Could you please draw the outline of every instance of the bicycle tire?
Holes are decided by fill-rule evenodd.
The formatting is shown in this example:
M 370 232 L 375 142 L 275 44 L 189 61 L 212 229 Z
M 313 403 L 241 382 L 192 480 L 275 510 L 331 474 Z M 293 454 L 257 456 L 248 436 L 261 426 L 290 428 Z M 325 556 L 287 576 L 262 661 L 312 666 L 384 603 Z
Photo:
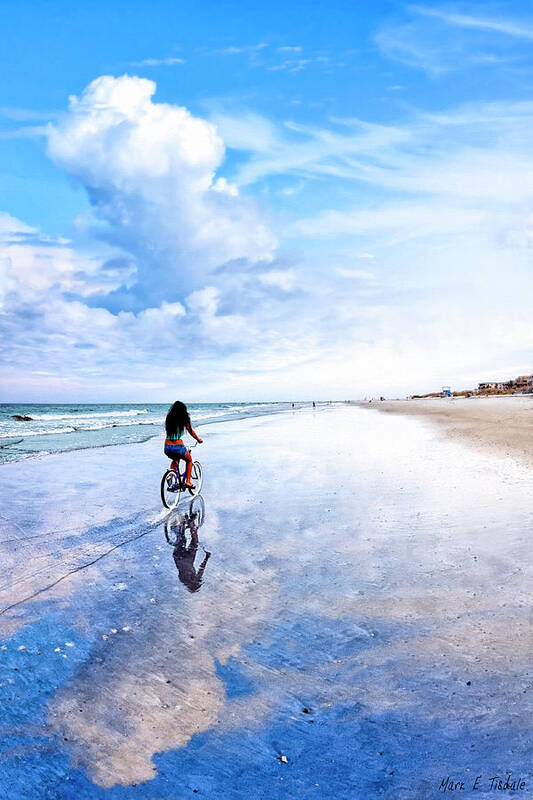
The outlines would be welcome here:
M 181 492 L 181 488 L 174 489 L 170 489 L 168 479 L 172 476 L 174 484 L 175 483 L 181 484 L 179 474 L 174 470 L 167 470 L 164 474 L 161 481 L 161 498 L 164 506 L 169 509 L 175 508 L 179 503 Z
M 195 489 L 189 489 L 190 494 L 194 497 L 198 495 L 202 488 L 203 482 L 203 478 L 202 467 L 199 461 L 194 461 L 192 466 L 191 479 L 194 485 Z

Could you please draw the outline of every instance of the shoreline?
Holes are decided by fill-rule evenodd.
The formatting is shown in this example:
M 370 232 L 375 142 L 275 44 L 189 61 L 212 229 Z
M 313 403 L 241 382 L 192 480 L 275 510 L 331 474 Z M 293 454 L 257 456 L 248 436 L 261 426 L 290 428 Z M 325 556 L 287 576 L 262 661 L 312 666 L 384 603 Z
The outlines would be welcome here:
M 496 395 L 465 398 L 430 398 L 407 400 L 389 400 L 370 403 L 355 403 L 358 407 L 387 414 L 413 416 L 426 421 L 439 431 L 443 437 L 455 440 L 474 448 L 502 457 L 509 457 L 529 467 L 533 467 L 533 396 Z
M 16 436 L 3 438 L 0 434 L 0 467 L 5 465 L 56 454 L 77 452 L 133 444 L 141 444 L 160 437 L 164 432 L 163 420 L 125 425 L 106 425 L 101 428 L 79 428 L 56 432 L 34 434 L 22 432 Z M 225 413 L 202 417 L 195 421 L 195 429 L 202 426 L 258 417 L 271 416 L 302 410 L 311 406 L 306 402 L 298 401 L 293 408 L 286 402 L 263 404 L 265 408 L 258 408 L 259 404 L 233 404 L 243 406 L 235 413 Z M 131 438 L 115 441 L 79 441 L 69 446 L 67 437 L 102 434 L 102 429 L 109 433 L 117 428 L 139 428 Z M 38 445 L 34 450 L 24 446 L 25 441 L 30 445 Z M 148 428 L 141 434 L 140 426 Z M 48 447 L 42 446 L 50 440 Z M 108 404 L 110 408 L 117 404 Z M 15 447 L 15 453 L 10 449 Z M 3 404 L 10 408 L 9 404 Z

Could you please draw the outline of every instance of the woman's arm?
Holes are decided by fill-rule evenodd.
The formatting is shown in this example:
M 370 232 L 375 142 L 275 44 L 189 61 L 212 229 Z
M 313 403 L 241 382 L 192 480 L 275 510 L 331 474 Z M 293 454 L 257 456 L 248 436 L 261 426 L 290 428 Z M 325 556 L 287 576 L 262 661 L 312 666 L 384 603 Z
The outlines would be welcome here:
M 187 428 L 188 433 L 199 443 L 202 443 L 203 441 L 196 433 L 192 428 L 192 426 L 188 425 Z

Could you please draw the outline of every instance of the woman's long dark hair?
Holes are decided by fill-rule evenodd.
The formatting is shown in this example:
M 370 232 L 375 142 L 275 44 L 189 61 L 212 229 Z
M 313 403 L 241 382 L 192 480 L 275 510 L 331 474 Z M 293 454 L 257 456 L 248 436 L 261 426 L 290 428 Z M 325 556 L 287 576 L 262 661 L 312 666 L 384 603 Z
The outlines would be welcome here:
M 165 423 L 166 433 L 169 437 L 174 435 L 180 431 L 184 431 L 191 426 L 190 420 L 186 405 L 180 401 L 176 401 L 169 410 L 167 414 Z

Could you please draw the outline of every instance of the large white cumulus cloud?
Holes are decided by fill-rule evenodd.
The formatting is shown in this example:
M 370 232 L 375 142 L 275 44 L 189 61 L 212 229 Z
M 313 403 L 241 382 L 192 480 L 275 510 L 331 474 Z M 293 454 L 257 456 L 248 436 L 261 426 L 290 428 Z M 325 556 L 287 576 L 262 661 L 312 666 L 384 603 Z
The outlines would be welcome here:
M 276 241 L 250 199 L 240 197 L 236 188 L 215 174 L 224 159 L 225 147 L 214 125 L 189 113 L 185 108 L 152 101 L 156 83 L 146 79 L 126 75 L 116 78 L 104 75 L 93 81 L 80 96 L 71 98 L 68 111 L 59 123 L 49 128 L 48 149 L 53 161 L 85 186 L 106 239 L 135 256 L 138 273 L 137 296 L 148 304 L 168 296 L 175 297 L 194 288 L 209 270 L 233 259 L 246 259 L 253 262 L 270 259 Z

